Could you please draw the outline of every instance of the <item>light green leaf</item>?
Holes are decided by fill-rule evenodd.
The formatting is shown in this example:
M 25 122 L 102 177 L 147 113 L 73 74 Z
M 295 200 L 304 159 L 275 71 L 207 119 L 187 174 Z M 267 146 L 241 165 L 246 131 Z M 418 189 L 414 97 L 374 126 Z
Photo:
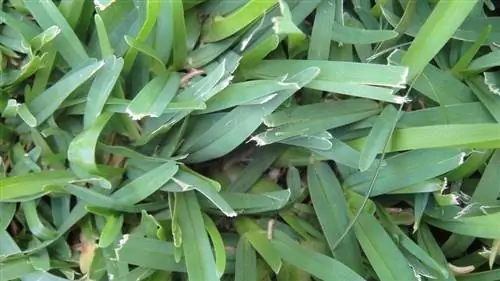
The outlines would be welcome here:
M 103 59 L 109 56 L 113 55 L 114 51 L 111 45 L 107 31 L 106 26 L 105 26 L 101 16 L 97 13 L 94 17 L 95 24 L 96 26 L 96 30 L 99 42 L 101 54 L 101 56 Z
M 290 138 L 304 135 L 309 136 L 331 129 L 340 127 L 363 119 L 373 115 L 381 111 L 377 103 L 366 100 L 348 100 L 344 101 L 313 104 L 289 109 L 282 112 L 278 112 L 264 119 L 266 125 L 274 127 L 253 137 L 252 140 L 256 141 L 258 145 L 266 145 L 281 141 Z
M 412 88 L 441 105 L 452 105 L 467 102 L 474 102 L 476 100 L 470 88 L 469 88 L 462 82 L 451 74 L 429 63 L 415 79 L 412 83 Z M 395 50 L 388 58 L 388 62 L 399 64 L 407 53 L 400 50 Z M 450 123 L 452 119 L 448 118 Z M 446 114 L 446 111 L 441 114 Z
M 18 200 L 22 200 L 23 197 L 32 196 L 38 197 L 44 195 L 43 187 L 51 185 L 63 185 L 77 179 L 71 172 L 67 171 L 56 170 L 54 171 L 46 171 L 24 175 L 16 176 L 0 179 L 0 201 Z
M 408 68 L 403 66 L 392 66 L 371 64 L 348 62 L 311 60 L 263 60 L 260 64 L 253 68 L 244 71 L 244 74 L 252 78 L 271 79 L 285 75 L 289 73 L 295 73 L 303 69 L 310 67 L 319 67 L 319 75 L 310 83 L 306 84 L 307 87 L 312 88 L 318 83 L 333 82 L 341 85 L 346 84 L 354 84 L 403 88 L 406 81 Z
M 207 102 L 207 108 L 199 113 L 203 114 L 221 110 L 235 106 L 240 105 L 262 104 L 278 95 L 282 91 L 296 89 L 297 84 L 271 80 L 257 80 L 253 81 L 249 81 L 231 84 Z
M 123 224 L 124 220 L 124 216 L 122 215 L 110 215 L 105 217 L 106 221 L 99 238 L 99 247 L 101 248 L 105 248 L 112 244 L 121 233 L 121 231 Z
M 409 79 L 412 80 L 419 75 L 424 68 L 441 49 L 465 20 L 478 1 L 476 0 L 469 0 L 467 1 L 443 1 L 438 3 L 419 31 L 416 37 L 412 43 L 408 51 L 403 57 L 402 64 L 407 65 L 410 69 Z M 453 18 L 454 22 L 447 22 L 448 18 Z M 433 41 L 429 41 L 431 37 Z M 438 26 L 441 28 L 434 28 Z
M 425 221 L 434 226 L 457 234 L 476 237 L 494 239 L 500 237 L 500 230 L 499 223 L 500 213 L 494 213 L 469 217 L 459 217 L 459 213 L 457 210 L 455 217 L 451 217 L 451 218 L 429 213 L 425 220 Z
M 209 235 L 214 249 L 215 255 L 216 266 L 218 277 L 221 278 L 225 272 L 226 264 L 226 253 L 223 239 L 216 225 L 209 216 L 203 214 L 203 218 L 205 225 L 205 227 Z
M 277 4 L 279 0 L 258 1 L 260 0 L 250 0 L 240 8 L 232 13 L 223 17 L 217 15 L 213 18 L 207 21 L 203 27 L 203 40 L 207 42 L 212 42 L 221 40 L 234 34 L 248 25 L 259 17 L 265 14 L 267 10 L 268 10 Z
M 74 170 L 78 171 L 82 170 L 90 174 L 99 174 L 99 170 L 95 160 L 95 152 L 99 135 L 111 118 L 111 113 L 106 113 L 97 117 L 96 121 L 86 130 L 75 137 L 70 144 L 68 150 L 68 159 Z
M 474 148 L 496 148 L 500 143 L 500 127 L 496 124 L 452 124 L 450 125 L 439 125 L 423 126 L 401 129 L 396 130 L 392 136 L 392 140 L 388 147 L 387 151 L 392 152 L 416 149 L 453 147 Z M 361 138 L 348 143 L 357 149 L 363 145 L 365 138 Z
M 331 39 L 342 44 L 371 44 L 386 41 L 395 38 L 398 34 L 397 32 L 390 30 L 379 30 L 363 29 L 359 28 L 351 27 L 337 23 L 333 23 L 333 30 L 331 33 Z
M 169 0 L 170 4 L 170 9 L 172 17 L 173 35 L 173 44 L 172 51 L 173 65 L 174 69 L 179 69 L 183 67 L 185 63 L 187 56 L 186 33 L 186 29 L 184 16 L 183 1 Z
M 21 207 L 23 211 L 28 227 L 33 235 L 38 238 L 42 240 L 49 240 L 55 238 L 56 234 L 55 230 L 50 225 L 46 224 L 41 220 L 40 215 L 37 210 L 37 202 L 33 200 L 29 200 L 31 201 L 26 201 L 21 203 Z
M 258 214 L 260 213 L 279 210 L 286 206 L 291 197 L 291 192 L 288 190 L 282 190 L 278 191 L 268 192 L 255 194 L 231 192 L 221 192 L 220 195 L 238 214 Z M 202 206 L 209 208 L 212 210 L 215 208 L 205 200 L 201 202 Z M 255 184 L 258 185 L 259 181 Z
M 61 30 L 60 28 L 54 25 L 45 30 L 41 33 L 30 40 L 30 44 L 33 52 L 36 52 L 42 49 L 45 45 L 49 43 L 60 34 Z

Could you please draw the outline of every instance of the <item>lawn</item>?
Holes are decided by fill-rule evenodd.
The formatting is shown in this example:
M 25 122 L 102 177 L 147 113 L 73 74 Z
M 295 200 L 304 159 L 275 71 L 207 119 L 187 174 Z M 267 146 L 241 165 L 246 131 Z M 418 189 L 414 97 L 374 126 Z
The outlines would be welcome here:
M 382 281 L 500 281 L 500 161 L 500 5 L 490 0 L 31 0 L 0 0 L 0 281 L 34 281 Z

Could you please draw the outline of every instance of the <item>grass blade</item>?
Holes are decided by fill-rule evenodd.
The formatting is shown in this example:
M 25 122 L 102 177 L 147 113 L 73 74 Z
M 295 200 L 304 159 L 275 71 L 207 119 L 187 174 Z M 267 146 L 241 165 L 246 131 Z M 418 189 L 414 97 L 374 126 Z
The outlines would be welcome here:
M 323 232 L 334 257 L 357 272 L 362 272 L 361 255 L 353 233 L 345 237 L 339 245 L 333 250 L 333 246 L 340 237 L 349 223 L 348 210 L 347 205 L 340 183 L 326 163 L 318 162 L 308 166 L 307 173 L 308 185 L 308 189 Z
M 388 146 L 388 152 L 402 151 L 416 149 L 453 147 L 472 148 L 496 148 L 500 142 L 500 135 L 498 130 L 500 127 L 496 124 L 454 124 L 450 125 L 421 126 L 403 129 L 397 129 L 393 134 L 391 143 Z M 355 148 L 360 148 L 363 144 L 366 138 L 360 138 L 348 143 Z M 467 131 L 467 135 L 462 133 Z
M 223 275 L 226 267 L 226 255 L 223 238 L 218 230 L 216 225 L 210 218 L 210 217 L 204 214 L 203 217 L 206 229 L 209 235 L 214 249 L 215 255 L 217 274 L 220 279 Z
M 133 120 L 139 120 L 148 116 L 153 117 L 157 117 L 161 115 L 167 107 L 167 106 L 174 97 L 180 85 L 180 76 L 176 73 L 172 73 L 169 75 L 161 75 L 156 77 L 147 84 L 135 97 L 129 104 L 126 110 L 127 112 Z
M 178 166 L 174 161 L 169 161 L 153 169 L 123 186 L 112 194 L 112 198 L 122 205 L 130 205 L 138 203 L 158 190 L 178 172 Z
M 183 68 L 187 57 L 187 50 L 186 39 L 187 35 L 184 16 L 183 1 L 169 0 L 172 14 L 173 38 L 172 56 L 173 60 L 173 65 L 174 69 L 179 69 Z
M 235 281 L 257 280 L 256 267 L 257 269 L 256 257 L 257 259 L 255 250 L 251 246 L 246 237 L 243 237 L 239 239 L 236 249 L 235 277 Z
M 42 191 L 44 187 L 50 185 L 55 185 L 59 184 L 63 185 L 77 178 L 74 175 L 68 171 L 42 171 L 44 172 L 33 173 L 1 179 L 0 180 L 0 201 L 14 200 L 18 200 L 28 196 L 41 196 L 46 192 Z
M 380 168 L 376 182 L 371 193 L 371 197 L 389 192 L 439 176 L 457 167 L 462 163 L 464 155 L 462 151 L 458 149 L 450 148 L 448 149 L 426 149 L 414 150 L 394 156 L 384 160 L 385 164 Z M 373 167 L 365 172 L 359 172 L 352 175 L 345 179 L 343 186 L 365 194 L 369 190 L 369 186 L 376 171 Z M 415 165 L 421 168 L 416 169 Z
M 142 42 L 146 41 L 146 40 L 154 28 L 158 15 L 159 15 L 161 2 L 153 0 L 147 0 L 144 5 L 145 11 L 145 19 L 143 24 L 135 40 Z M 124 57 L 124 71 L 127 75 L 129 73 L 135 61 L 137 54 L 137 50 L 131 47 L 127 52 Z
M 95 161 L 95 152 L 99 135 L 111 118 L 110 112 L 99 116 L 95 122 L 85 131 L 76 136 L 70 144 L 68 148 L 68 159 L 73 169 L 78 172 L 83 171 L 89 174 L 98 174 L 99 170 Z
M 216 268 L 217 268 L 211 248 L 207 233 L 203 230 L 205 229 L 202 214 L 195 195 L 192 191 L 190 192 L 180 193 L 176 195 L 176 201 L 178 209 L 179 223 L 182 230 L 182 247 L 185 258 L 186 266 L 189 278 L 193 280 L 201 280 L 214 281 L 219 280 Z
M 121 233 L 121 231 L 124 221 L 124 216 L 122 215 L 110 215 L 106 217 L 106 221 L 99 238 L 99 247 L 102 248 L 106 248 L 112 244 Z
M 104 62 L 92 60 L 90 62 L 79 68 L 65 75 L 62 79 L 39 95 L 33 101 L 28 104 L 29 109 L 35 117 L 37 121 L 36 125 L 39 125 L 52 115 L 64 101 L 70 96 L 72 92 L 89 79 L 104 65 Z
M 235 226 L 238 232 L 244 240 L 245 238 L 259 254 L 275 273 L 279 272 L 282 265 L 282 261 L 277 252 L 263 230 L 254 222 L 251 219 L 242 217 L 235 221 Z
M 112 56 L 104 60 L 104 66 L 96 73 L 96 77 L 93 82 L 88 95 L 84 113 L 84 127 L 87 128 L 93 124 L 101 113 L 119 77 L 119 75 L 123 67 L 123 59 Z
M 406 259 L 393 242 L 389 236 L 375 218 L 366 213 L 362 213 L 354 226 L 354 230 L 361 246 L 369 261 L 377 275 L 380 279 L 385 281 L 394 280 L 417 280 Z
M 452 36 L 469 14 L 478 1 L 477 0 L 459 1 L 450 0 L 439 2 L 434 9 L 419 31 L 408 51 L 403 57 L 402 64 L 407 65 L 410 69 L 409 75 L 409 80 L 413 80 L 424 68 L 441 49 Z M 454 18 L 453 24 L 446 21 L 450 18 Z M 435 28 L 437 26 L 441 27 L 439 29 Z
M 263 1 L 255 0 L 251 0 L 229 15 L 223 17 L 217 16 L 207 22 L 203 27 L 203 40 L 206 42 L 213 42 L 221 40 L 230 36 L 242 29 L 262 15 L 268 10 L 277 4 L 279 0 L 269 0 Z
M 359 168 L 362 172 L 368 170 L 375 160 L 378 153 L 384 149 L 385 143 L 389 141 L 392 131 L 393 124 L 395 120 L 398 120 L 399 112 L 391 105 L 386 106 L 377 119 L 371 130 L 361 151 L 360 156 Z
M 178 271 L 185 272 L 185 265 L 182 263 L 177 263 L 174 259 L 173 253 L 174 249 L 174 245 L 170 242 L 147 238 L 140 237 L 140 236 L 125 234 L 120 240 L 119 246 L 115 250 L 117 260 L 124 263 L 155 269 L 169 271 Z
M 312 250 L 305 248 L 285 234 L 284 233 L 276 232 L 276 239 L 272 240 L 272 244 L 284 261 L 301 269 L 323 280 L 343 280 L 362 281 L 364 279 L 341 263 L 329 257 Z
M 71 27 L 52 1 L 35 1 L 23 0 L 24 5 L 34 17 L 37 22 L 43 29 L 47 29 L 54 25 L 60 28 L 62 34 L 55 39 L 55 45 L 61 55 L 73 69 L 85 63 L 89 58 L 83 46 Z

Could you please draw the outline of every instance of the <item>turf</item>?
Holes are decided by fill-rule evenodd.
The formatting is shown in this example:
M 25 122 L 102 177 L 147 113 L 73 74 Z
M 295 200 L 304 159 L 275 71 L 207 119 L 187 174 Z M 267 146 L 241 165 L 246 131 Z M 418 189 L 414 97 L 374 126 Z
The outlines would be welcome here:
M 500 280 L 499 260 L 500 236 L 500 38 L 499 5 L 489 0 L 102 0 L 0 0 L 0 280 L 30 281 L 92 280 L 97 281 L 315 281 L 417 281 L 424 280 L 489 281 Z

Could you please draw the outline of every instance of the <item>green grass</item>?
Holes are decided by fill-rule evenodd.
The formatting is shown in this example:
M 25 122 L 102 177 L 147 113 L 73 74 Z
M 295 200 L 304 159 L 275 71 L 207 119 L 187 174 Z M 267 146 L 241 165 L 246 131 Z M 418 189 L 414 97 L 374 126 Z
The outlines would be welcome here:
M 500 7 L 487 0 L 348 0 L 344 1 L 324 0 L 0 0 L 0 280 L 30 281 L 92 280 L 97 281 L 311 281 L 315 280 L 336 281 L 489 281 L 500 280 L 500 92 Z

